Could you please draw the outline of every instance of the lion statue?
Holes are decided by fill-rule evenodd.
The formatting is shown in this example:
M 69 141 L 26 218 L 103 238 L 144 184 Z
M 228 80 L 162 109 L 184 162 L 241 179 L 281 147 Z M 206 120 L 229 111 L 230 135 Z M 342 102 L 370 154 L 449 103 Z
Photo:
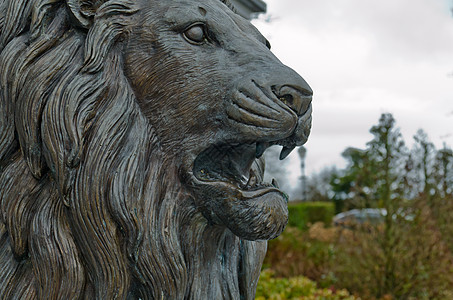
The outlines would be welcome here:
M 263 182 L 264 163 L 261 157 L 267 148 L 274 145 L 282 146 L 282 160 L 296 147 L 306 142 L 311 126 L 311 89 L 299 75 L 284 65 L 271 53 L 268 41 L 225 0 L 0 0 L 0 213 L 0 299 L 253 299 L 267 242 L 281 233 L 287 222 L 287 197 L 276 184 Z

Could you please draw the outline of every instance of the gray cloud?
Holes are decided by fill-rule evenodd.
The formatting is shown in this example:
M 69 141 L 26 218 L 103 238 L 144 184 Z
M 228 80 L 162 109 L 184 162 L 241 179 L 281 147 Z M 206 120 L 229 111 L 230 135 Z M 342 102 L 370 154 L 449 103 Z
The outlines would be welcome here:
M 268 16 L 273 21 L 267 24 L 262 17 L 254 23 L 272 42 L 273 51 L 282 61 L 295 69 L 308 81 L 314 90 L 314 120 L 312 135 L 307 145 L 307 172 L 318 171 L 321 167 L 335 164 L 344 165 L 340 153 L 348 146 L 363 147 L 372 136 L 367 132 L 371 126 L 377 123 L 380 113 L 392 112 L 408 144 L 418 128 L 424 128 L 438 147 L 444 141 L 453 145 L 453 137 L 447 137 L 447 133 L 452 133 L 453 116 L 449 115 L 449 111 L 453 111 L 453 78 L 446 76 L 453 71 L 453 19 L 446 0 L 384 0 L 380 1 L 362 0 L 268 0 Z

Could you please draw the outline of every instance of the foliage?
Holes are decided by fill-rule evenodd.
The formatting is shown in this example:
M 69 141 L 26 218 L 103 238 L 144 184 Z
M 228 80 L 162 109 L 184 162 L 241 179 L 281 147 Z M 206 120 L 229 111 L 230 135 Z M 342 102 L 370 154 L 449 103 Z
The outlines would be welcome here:
M 393 225 L 391 239 L 392 253 L 387 253 L 388 241 L 389 236 L 384 223 L 377 226 L 368 225 L 357 228 L 353 231 L 345 229 L 341 231 L 335 247 L 336 253 L 336 264 L 332 266 L 338 286 L 359 294 L 366 299 L 373 297 L 381 298 L 385 295 L 391 295 L 396 299 L 407 299 L 412 297 L 418 299 L 447 299 L 446 295 L 452 293 L 453 267 L 452 253 L 447 246 L 425 199 L 421 198 L 411 207 L 415 217 L 411 222 L 403 218 L 396 217 Z M 388 266 L 389 260 L 395 263 L 390 270 Z
M 436 184 L 436 190 L 440 197 L 447 197 L 453 195 L 453 151 L 444 144 L 443 148 L 439 150 L 436 154 L 434 166 L 434 181 Z
M 415 145 L 411 152 L 410 157 L 411 160 L 414 161 L 413 168 L 415 172 L 415 176 L 414 188 L 410 189 L 417 192 L 422 193 L 427 196 L 434 194 L 434 188 L 435 186 L 433 172 L 435 160 L 435 148 L 433 143 L 429 139 L 426 133 L 421 129 L 419 129 L 414 137 Z
M 449 195 L 445 197 L 435 196 L 430 201 L 430 206 L 429 208 L 435 220 L 444 241 L 453 253 L 453 196 Z
M 370 131 L 373 135 L 373 139 L 367 143 L 368 149 L 368 154 L 375 163 L 376 168 L 374 188 L 378 202 L 378 207 L 386 209 L 387 213 L 385 216 L 377 249 L 381 251 L 382 259 L 381 261 L 383 270 L 380 278 L 383 281 L 378 284 L 376 293 L 378 297 L 382 296 L 384 291 L 393 291 L 400 284 L 400 280 L 397 275 L 398 260 L 396 254 L 399 245 L 400 235 L 399 229 L 396 218 L 394 218 L 401 206 L 401 202 L 404 195 L 404 169 L 407 150 L 406 150 L 402 136 L 399 129 L 395 128 L 395 120 L 391 114 L 382 114 L 377 125 L 373 126 Z
M 334 167 L 323 168 L 319 173 L 310 174 L 312 175 L 306 179 L 306 190 L 304 199 L 311 202 L 318 201 L 330 201 L 333 195 L 332 187 L 330 183 L 332 179 L 337 173 L 337 169 Z
M 388 255 L 385 251 L 385 241 L 387 237 L 384 223 L 375 225 L 369 224 L 357 225 L 353 230 L 339 227 L 325 227 L 323 223 L 314 223 L 307 232 L 290 227 L 278 238 L 269 243 L 269 249 L 265 261 L 265 266 L 272 269 L 276 276 L 289 277 L 306 276 L 315 281 L 322 287 L 332 287 L 348 290 L 364 299 L 451 299 L 453 295 L 453 257 L 452 253 L 453 217 L 441 210 L 448 226 L 440 227 L 437 219 L 426 198 L 417 198 L 410 208 L 415 219 L 409 220 L 399 216 L 395 217 L 392 260 L 396 262 L 390 276 L 386 267 Z M 386 275 L 394 279 L 390 285 Z M 449 203 L 453 208 L 453 199 Z
M 348 148 L 342 154 L 348 162 L 347 167 L 333 174 L 331 182 L 336 212 L 357 208 L 383 208 L 387 212 L 382 221 L 375 224 L 356 224 L 347 228 L 326 228 L 327 223 L 315 223 L 306 230 L 291 228 L 279 238 L 269 244 L 269 254 L 265 261 L 266 265 L 271 267 L 277 276 L 307 276 L 323 287 L 333 286 L 346 289 L 364 299 L 453 299 L 453 151 L 445 145 L 443 149 L 437 150 L 422 129 L 414 137 L 414 148 L 408 149 L 392 115 L 383 113 L 376 125 L 369 130 L 373 136 L 364 149 Z M 299 229 L 307 229 L 308 222 L 299 221 L 296 225 L 303 224 Z M 298 218 L 310 218 L 300 213 Z
M 316 283 L 303 276 L 299 276 L 290 278 L 275 278 L 273 270 L 269 270 L 262 271 L 258 284 L 256 296 L 256 300 L 266 300 L 264 299 L 273 300 L 314 300 L 318 299 L 329 300 L 351 300 L 358 299 L 348 293 L 345 289 L 336 291 L 333 289 L 318 289 Z
M 349 210 L 355 208 L 365 208 L 375 206 L 378 200 L 374 188 L 376 169 L 377 167 L 375 161 L 368 155 L 368 151 L 355 148 L 348 148 L 341 154 L 348 162 L 348 167 L 341 173 L 334 174 L 331 181 L 332 189 L 335 194 L 334 198 L 336 206 L 336 212 L 338 213 L 344 210 Z
M 337 213 L 355 208 L 367 208 L 372 207 L 386 208 L 391 212 L 399 209 L 399 201 L 415 199 L 423 194 L 430 198 L 436 196 L 445 197 L 452 194 L 453 178 L 453 151 L 445 145 L 438 151 L 425 132 L 420 128 L 414 136 L 414 145 L 412 149 L 407 149 L 403 138 L 398 128 L 394 127 L 396 122 L 392 115 L 387 113 L 381 115 L 379 122 L 370 129 L 373 137 L 367 144 L 365 150 L 351 147 L 346 149 L 342 154 L 347 161 L 347 167 L 334 173 L 330 182 Z
M 323 239 L 312 238 L 316 233 L 301 230 L 295 227 L 289 227 L 276 239 L 269 241 L 268 250 L 264 263 L 264 267 L 271 267 L 277 276 L 282 277 L 291 277 L 303 275 L 315 280 L 324 287 L 329 286 L 335 281 L 330 278 L 332 277 L 329 270 L 329 262 L 333 260 L 334 252 L 333 247 L 330 246 L 330 241 Z M 333 235 L 329 234 L 330 238 Z
M 288 225 L 302 229 L 307 229 L 309 224 L 312 224 L 316 222 L 322 222 L 327 225 L 331 224 L 334 213 L 334 205 L 330 202 L 299 202 L 291 203 L 288 205 L 289 213 L 289 220 Z
M 367 144 L 366 149 L 349 148 L 344 151 L 342 155 L 348 162 L 347 168 L 340 174 L 333 178 L 332 184 L 336 199 L 342 201 L 344 209 L 377 207 L 386 208 L 388 212 L 393 212 L 395 207 L 395 201 L 401 198 L 404 185 L 406 160 L 408 152 L 399 129 L 395 127 L 395 120 L 391 114 L 382 114 L 378 123 L 369 130 L 373 137 Z
M 449 226 L 441 226 L 444 222 L 432 222 L 434 216 L 440 221 L 441 214 L 433 213 L 433 200 L 435 195 L 448 195 L 445 182 L 450 178 L 449 169 L 451 161 L 448 151 L 439 152 L 437 156 L 433 145 L 424 131 L 420 129 L 414 137 L 415 145 L 409 152 L 391 114 L 382 114 L 377 125 L 369 129 L 373 137 L 364 150 L 349 148 L 342 154 L 348 161 L 348 167 L 331 182 L 336 195 L 337 203 L 341 203 L 347 209 L 369 207 L 383 208 L 388 212 L 379 228 L 369 228 L 362 234 L 357 231 L 353 233 L 357 238 L 347 242 L 355 246 L 348 245 L 344 250 L 347 258 L 354 257 L 353 261 L 348 259 L 343 262 L 346 274 L 351 270 L 350 265 L 354 260 L 360 260 L 364 265 L 375 264 L 376 268 L 370 268 L 373 282 L 368 288 L 374 296 L 381 297 L 387 293 L 400 297 L 406 297 L 416 289 L 418 275 L 433 269 L 438 269 L 437 262 L 444 259 L 447 266 L 451 265 L 449 258 L 441 254 L 448 243 L 442 236 L 442 231 L 449 231 Z M 359 277 L 360 284 L 352 280 L 355 274 L 350 274 L 349 282 L 353 282 L 350 287 L 346 282 L 341 285 L 357 289 L 357 286 L 366 286 L 368 277 Z M 407 213 L 424 217 L 424 221 L 416 220 L 409 223 L 403 218 L 398 217 Z M 428 259 L 433 257 L 432 250 L 434 246 L 443 248 L 436 252 L 438 261 Z M 444 180 L 442 184 L 436 184 L 436 175 Z M 436 282 L 435 286 L 442 290 L 441 284 Z M 413 267 L 422 264 L 422 270 Z M 421 202 L 425 208 L 419 208 Z M 426 217 L 427 212 L 432 219 Z M 345 278 L 338 274 L 337 278 Z

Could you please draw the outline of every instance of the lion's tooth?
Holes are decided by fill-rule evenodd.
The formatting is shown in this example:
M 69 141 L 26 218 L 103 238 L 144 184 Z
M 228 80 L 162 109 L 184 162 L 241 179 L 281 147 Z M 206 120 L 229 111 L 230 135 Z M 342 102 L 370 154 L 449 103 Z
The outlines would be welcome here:
M 274 177 L 272 180 L 272 185 L 278 189 L 280 188 L 278 182 Z
M 284 146 L 280 154 L 280 160 L 283 160 L 288 157 L 289 154 L 294 150 L 295 146 L 292 146 L 288 147 Z
M 250 179 L 246 179 L 248 178 L 244 176 L 241 176 L 241 180 L 240 180 L 243 187 L 245 187 L 249 185 L 249 183 Z
M 250 176 L 248 181 L 247 186 L 251 187 L 255 187 L 257 184 L 257 178 L 253 170 L 250 170 Z
M 264 153 L 266 149 L 266 147 L 265 143 L 261 142 L 257 142 L 256 145 L 256 158 L 260 158 Z

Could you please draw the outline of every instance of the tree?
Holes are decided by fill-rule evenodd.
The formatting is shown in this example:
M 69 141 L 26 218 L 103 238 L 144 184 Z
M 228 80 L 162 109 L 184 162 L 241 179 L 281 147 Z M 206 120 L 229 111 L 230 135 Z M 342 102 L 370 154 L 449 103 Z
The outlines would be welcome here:
M 341 155 L 348 161 L 346 169 L 333 175 L 331 183 L 337 210 L 338 212 L 340 207 L 345 209 L 377 207 L 377 203 L 376 192 L 374 188 L 376 165 L 369 155 L 368 150 L 363 150 L 356 148 L 347 148 Z
M 394 211 L 393 206 L 394 201 L 402 198 L 404 191 L 405 168 L 407 167 L 408 153 L 403 139 L 399 129 L 395 128 L 395 120 L 392 115 L 387 113 L 380 116 L 379 123 L 370 129 L 373 139 L 367 143 L 367 148 L 363 150 L 356 148 L 348 148 L 341 154 L 348 162 L 346 169 L 342 171 L 340 175 L 335 176 L 332 181 L 333 190 L 337 199 L 351 202 L 351 206 L 361 208 L 374 207 L 385 208 Z
M 338 171 L 335 167 L 329 167 L 321 170 L 320 172 L 311 174 L 307 179 L 306 188 L 306 201 L 331 201 L 334 193 L 332 189 L 331 183 L 332 179 L 336 175 Z
M 433 143 L 429 141 L 428 135 L 420 128 L 414 136 L 414 140 L 415 142 L 414 147 L 411 152 L 411 157 L 415 162 L 413 171 L 414 171 L 415 184 L 419 193 L 423 193 L 428 198 L 434 194 L 435 183 L 433 174 L 435 161 L 436 151 L 435 147 Z
M 370 207 L 382 208 L 383 223 L 356 225 L 352 242 L 358 242 L 352 246 L 348 242 L 346 248 L 353 256 L 346 256 L 346 261 L 359 260 L 359 270 L 365 269 L 373 285 L 373 296 L 378 299 L 390 294 L 396 299 L 408 299 L 412 294 L 414 298 L 447 299 L 441 291 L 450 290 L 452 280 L 451 273 L 451 250 L 453 250 L 453 214 L 453 151 L 445 146 L 437 152 L 424 130 L 419 130 L 414 137 L 415 144 L 409 153 L 392 114 L 382 114 L 378 123 L 369 130 L 374 137 L 366 144 L 366 149 L 348 148 L 342 154 L 348 163 L 346 168 L 333 177 L 332 185 L 337 203 L 345 204 L 347 209 L 353 208 Z M 440 280 L 436 279 L 438 273 Z M 425 284 L 434 286 L 426 287 Z M 339 279 L 342 274 L 338 273 Z
M 436 186 L 436 190 L 440 197 L 445 197 L 452 196 L 453 182 L 453 151 L 448 147 L 444 144 L 442 149 L 438 151 L 435 157 L 434 168 Z
M 379 287 L 378 296 L 382 296 L 387 292 L 394 291 L 397 287 L 397 258 L 396 254 L 401 234 L 397 222 L 404 199 L 406 182 L 406 170 L 408 166 L 409 157 L 407 149 L 399 129 L 395 127 L 395 120 L 391 114 L 387 113 L 381 115 L 378 124 L 371 127 L 370 132 L 374 137 L 366 144 L 366 149 L 348 148 L 342 154 L 348 161 L 348 165 L 341 175 L 334 177 L 332 181 L 332 186 L 335 193 L 336 200 L 341 199 L 343 203 L 349 205 L 348 209 L 355 207 L 361 208 L 368 207 L 374 207 L 383 208 L 385 212 L 383 227 L 375 232 L 379 233 L 376 239 L 382 259 L 382 278 L 377 278 Z
M 398 237 L 395 218 L 398 214 L 398 210 L 401 206 L 402 196 L 404 192 L 404 169 L 407 158 L 407 150 L 403 139 L 399 129 L 395 128 L 395 120 L 390 113 L 382 114 L 377 125 L 373 126 L 370 130 L 374 137 L 367 145 L 369 149 L 368 153 L 376 163 L 376 177 L 375 188 L 379 197 L 379 206 L 385 209 L 383 235 L 381 243 L 384 259 L 384 276 L 381 288 L 381 296 L 387 291 L 392 291 L 397 284 L 396 271 L 395 273 L 397 263 L 395 253 L 398 242 Z
M 398 128 L 395 128 L 395 120 L 390 113 L 382 114 L 377 125 L 373 126 L 370 130 L 374 137 L 367 145 L 369 149 L 368 154 L 376 165 L 376 179 L 375 186 L 377 194 L 380 200 L 379 206 L 393 210 L 395 200 L 401 199 L 404 174 L 404 168 L 408 153 L 402 136 Z

